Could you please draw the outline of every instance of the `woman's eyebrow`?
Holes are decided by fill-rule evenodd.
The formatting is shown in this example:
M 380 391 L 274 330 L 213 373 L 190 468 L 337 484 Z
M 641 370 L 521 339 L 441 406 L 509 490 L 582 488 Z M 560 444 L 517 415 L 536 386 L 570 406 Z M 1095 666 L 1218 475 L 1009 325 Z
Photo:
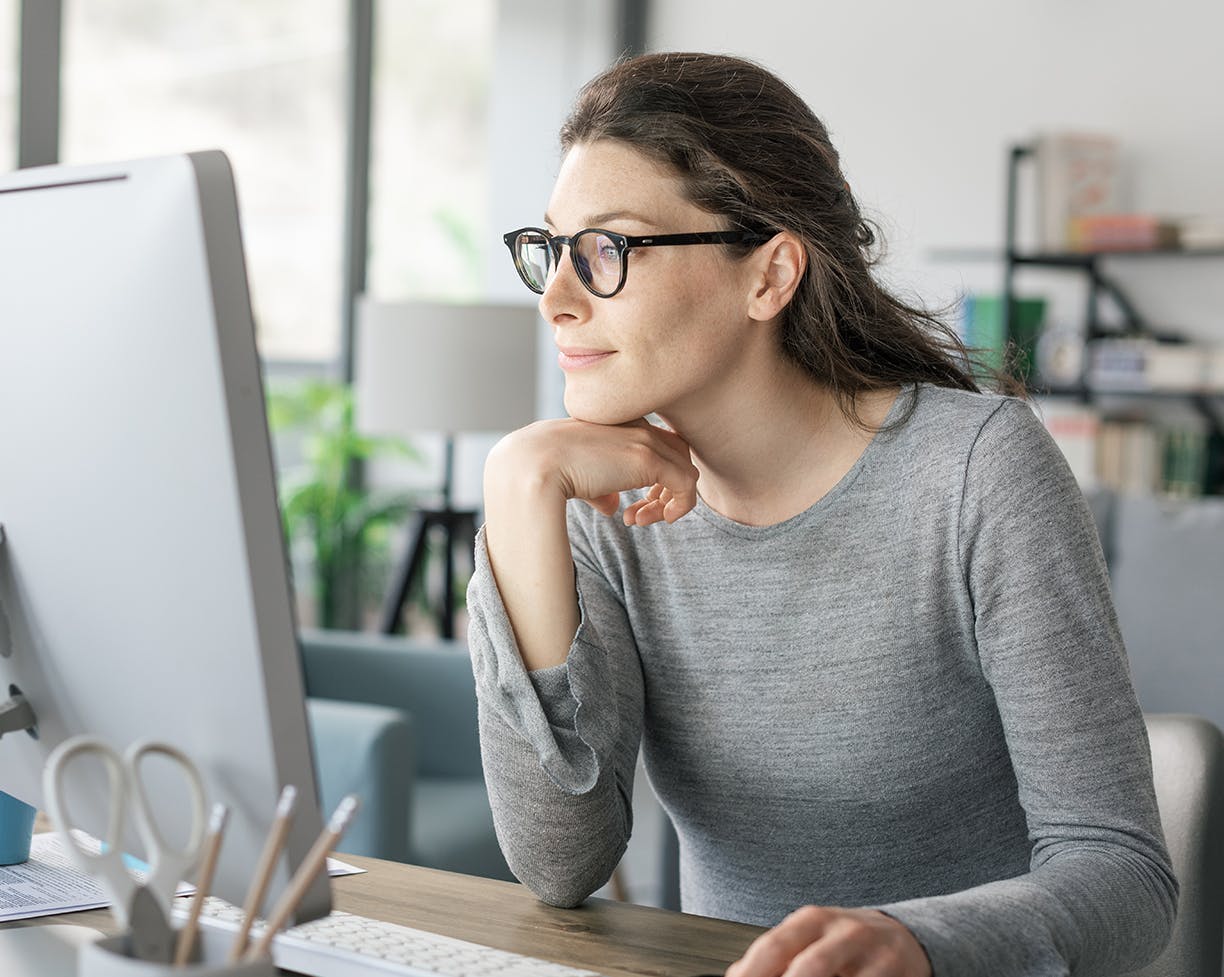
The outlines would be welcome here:
M 615 220 L 629 220 L 645 224 L 653 225 L 652 221 L 642 215 L 626 210 L 617 210 L 591 215 L 586 218 L 586 226 L 597 226 Z
M 655 227 L 655 222 L 637 213 L 626 210 L 617 210 L 588 215 L 583 222 L 583 227 L 597 227 L 605 223 L 616 220 L 629 220 Z M 544 223 L 546 227 L 553 228 L 557 226 L 547 213 L 544 217 Z

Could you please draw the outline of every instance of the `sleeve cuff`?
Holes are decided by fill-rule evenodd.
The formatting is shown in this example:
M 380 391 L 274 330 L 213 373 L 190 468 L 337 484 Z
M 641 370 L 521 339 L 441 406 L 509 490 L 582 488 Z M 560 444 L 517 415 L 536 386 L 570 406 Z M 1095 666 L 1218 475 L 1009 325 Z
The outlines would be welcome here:
M 494 710 L 510 728 L 530 744 L 538 756 L 541 768 L 559 788 L 573 795 L 585 794 L 595 786 L 602 766 L 612 758 L 619 722 L 606 658 L 593 625 L 588 619 L 579 591 L 580 623 L 565 663 L 529 673 L 524 666 L 489 563 L 483 526 L 476 537 L 475 556 L 476 571 L 468 588 L 469 642 L 478 697 L 483 708 Z

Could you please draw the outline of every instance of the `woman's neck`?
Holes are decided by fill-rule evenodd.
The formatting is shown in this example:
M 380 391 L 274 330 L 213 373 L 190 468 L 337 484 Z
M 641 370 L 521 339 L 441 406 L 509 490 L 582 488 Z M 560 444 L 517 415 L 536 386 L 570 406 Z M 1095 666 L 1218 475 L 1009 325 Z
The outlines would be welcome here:
M 846 418 L 833 394 L 788 363 L 782 363 L 752 391 L 726 392 L 708 403 L 663 418 L 691 445 L 693 462 L 700 472 L 698 491 L 707 505 L 726 517 L 748 525 L 774 525 L 807 510 L 832 489 L 854 465 L 874 436 L 874 429 L 882 423 L 897 394 L 896 388 L 862 394 L 856 406 L 868 430 Z

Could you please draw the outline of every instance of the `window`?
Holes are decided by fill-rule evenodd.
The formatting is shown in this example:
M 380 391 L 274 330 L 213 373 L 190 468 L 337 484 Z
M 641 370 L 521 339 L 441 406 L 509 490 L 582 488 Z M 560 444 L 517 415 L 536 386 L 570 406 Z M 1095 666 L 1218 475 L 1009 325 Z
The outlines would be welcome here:
M 413 298 L 473 299 L 485 295 L 485 272 L 491 242 L 501 246 L 491 226 L 489 199 L 489 128 L 490 78 L 494 58 L 495 0 L 398 0 L 375 5 L 368 292 L 385 301 Z
M 18 87 L 18 26 L 19 0 L 0 0 L 0 172 L 11 170 L 17 166 L 17 109 Z
M 209 148 L 225 149 L 235 169 L 261 353 L 271 359 L 322 360 L 335 358 L 340 342 L 345 133 L 346 0 L 212 0 L 205 4 L 166 3 L 162 0 L 66 0 L 64 11 L 62 153 L 64 162 L 97 162 Z

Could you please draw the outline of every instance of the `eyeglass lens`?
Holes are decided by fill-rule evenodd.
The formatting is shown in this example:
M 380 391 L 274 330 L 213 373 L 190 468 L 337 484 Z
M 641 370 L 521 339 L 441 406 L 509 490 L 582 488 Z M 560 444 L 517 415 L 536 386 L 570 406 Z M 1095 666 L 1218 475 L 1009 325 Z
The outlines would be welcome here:
M 584 284 L 598 295 L 607 295 L 616 291 L 620 284 L 622 272 L 622 253 L 617 243 L 607 235 L 593 230 L 587 230 L 578 234 L 569 242 L 574 264 Z M 554 254 L 549 240 L 537 232 L 524 232 L 519 235 L 516 242 L 519 267 L 530 287 L 542 293 L 553 268 Z
M 526 282 L 533 290 L 542 293 L 546 283 L 551 264 L 551 253 L 548 239 L 541 234 L 534 232 L 523 232 L 518 235 L 515 244 L 518 269 Z

